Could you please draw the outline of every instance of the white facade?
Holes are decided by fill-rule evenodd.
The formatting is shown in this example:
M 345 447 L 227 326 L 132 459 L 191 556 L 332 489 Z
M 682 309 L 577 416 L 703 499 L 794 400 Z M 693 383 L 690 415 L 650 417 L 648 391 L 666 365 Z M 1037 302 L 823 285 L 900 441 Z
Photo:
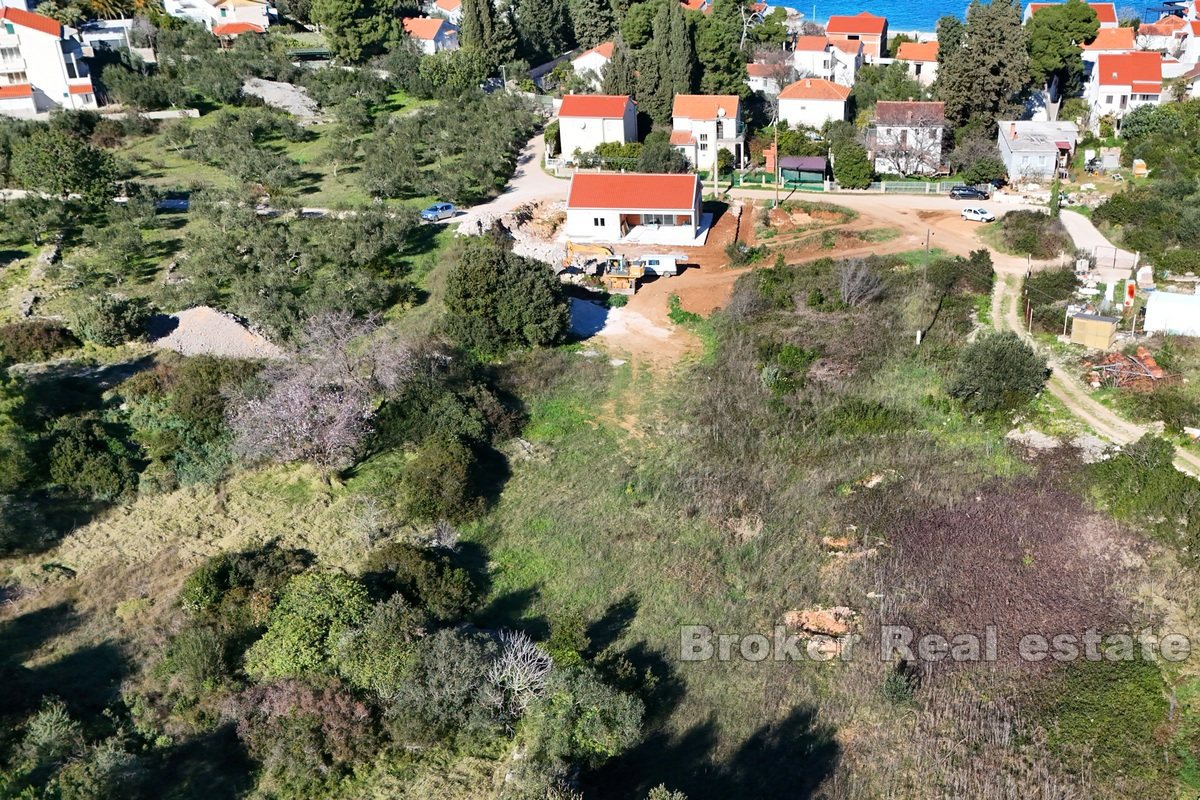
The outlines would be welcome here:
M 916 174 L 933 175 L 942 169 L 942 151 L 945 129 L 944 103 L 939 102 L 881 101 L 876 104 L 874 117 L 867 135 L 867 149 L 877 172 L 884 174 L 912 175 Z
M 904 63 L 910 77 L 915 80 L 923 86 L 931 86 L 936 79 L 938 68 L 938 46 L 937 42 L 904 42 L 899 47 L 895 59 Z
M 1027 121 L 1008 120 L 998 122 L 997 144 L 1010 181 L 1014 183 L 1023 180 L 1045 180 L 1054 178 L 1057 168 L 1067 164 L 1080 138 L 1078 126 L 1071 122 Z
M 263 32 L 269 27 L 273 10 L 265 0 L 189 0 L 164 0 L 163 9 L 168 15 L 198 22 L 217 35 L 235 36 L 244 33 Z
M 696 143 L 694 151 L 682 150 L 696 168 L 702 170 L 715 170 L 720 150 L 725 149 L 733 155 L 735 167 L 741 167 L 745 158 L 744 129 L 739 98 L 735 95 L 724 96 L 694 95 L 677 95 L 674 102 L 672 124 L 673 138 L 688 133 Z
M 658 234 L 660 239 L 690 242 L 701 233 L 702 217 L 702 193 L 699 178 L 695 175 L 669 175 L 577 173 L 572 179 L 568 195 L 563 231 L 568 241 L 616 242 L 632 235 L 636 238 L 640 230 Z
M 828 122 L 845 120 L 847 115 L 847 102 L 850 92 L 849 88 L 824 79 L 816 78 L 802 78 L 784 89 L 779 98 L 779 118 L 793 128 L 804 126 L 819 129 Z
M 775 96 L 780 92 L 781 87 L 776 68 L 772 65 L 756 63 L 747 64 L 747 86 L 754 92 L 761 92 L 768 96 Z
M 1157 53 L 1139 52 L 1126 54 L 1101 56 L 1097 61 L 1085 90 L 1085 96 L 1091 112 L 1091 127 L 1098 129 L 1100 120 L 1106 116 L 1119 120 L 1131 110 L 1146 105 L 1159 105 L 1162 101 L 1162 61 Z
M 461 0 L 436 0 L 427 7 L 428 14 L 439 16 L 447 20 L 452 24 L 457 26 L 461 24 L 462 17 L 463 13 Z
M 59 109 L 95 109 L 97 101 L 89 70 L 84 58 L 84 50 L 76 32 L 47 17 L 12 7 L 0 9 L 0 84 L 0 113 L 13 116 L 23 116 Z
M 425 55 L 431 55 L 448 50 L 454 50 L 459 47 L 458 30 L 455 26 L 440 18 L 406 18 L 402 21 L 405 32 L 420 48 Z
M 594 89 L 599 90 L 601 86 L 604 71 L 611 60 L 613 49 L 613 42 L 606 42 L 582 53 L 572 60 L 572 69 L 578 77 L 588 82 Z
M 564 99 L 559 116 L 559 128 L 562 153 L 569 158 L 578 153 L 592 152 L 601 144 L 613 142 L 623 144 L 637 141 L 637 106 L 629 96 L 569 95 Z

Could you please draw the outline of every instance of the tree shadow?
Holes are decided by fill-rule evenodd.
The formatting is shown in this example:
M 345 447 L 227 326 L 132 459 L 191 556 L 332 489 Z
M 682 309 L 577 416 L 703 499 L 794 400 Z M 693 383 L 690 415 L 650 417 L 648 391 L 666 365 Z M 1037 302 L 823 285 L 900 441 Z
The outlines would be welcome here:
M 588 626 L 587 635 L 590 642 L 589 656 L 593 656 L 607 649 L 623 636 L 636 616 L 640 605 L 639 599 L 635 593 L 630 592 L 620 599 L 609 605 L 601 617 Z
M 161 763 L 151 770 L 150 784 L 156 787 L 155 796 L 167 800 L 233 800 L 244 796 L 253 788 L 255 767 L 237 738 L 233 725 L 224 725 L 216 730 L 180 743 L 167 754 Z
M 478 627 L 515 629 L 524 631 L 536 640 L 545 640 L 549 635 L 550 629 L 549 620 L 542 616 L 534 615 L 529 612 L 540 595 L 540 589 L 533 587 L 513 591 L 493 599 L 473 616 Z

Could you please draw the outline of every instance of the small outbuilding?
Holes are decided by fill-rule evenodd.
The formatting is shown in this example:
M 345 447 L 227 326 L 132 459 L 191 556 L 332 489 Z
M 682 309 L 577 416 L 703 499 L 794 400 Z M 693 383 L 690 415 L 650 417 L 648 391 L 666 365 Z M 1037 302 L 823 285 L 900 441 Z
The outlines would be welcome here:
M 782 181 L 790 183 L 800 183 L 821 184 L 825 181 L 828 170 L 828 162 L 825 157 L 815 156 L 785 156 L 780 159 L 780 173 Z
M 1077 314 L 1072 317 L 1072 322 L 1070 338 L 1071 343 L 1083 345 L 1089 349 L 1102 350 L 1107 350 L 1112 347 L 1118 327 L 1119 319 L 1088 314 Z
M 1146 306 L 1146 313 L 1144 330 L 1148 333 L 1159 333 L 1195 337 L 1200 337 L 1200 295 L 1156 291 L 1149 294 Z

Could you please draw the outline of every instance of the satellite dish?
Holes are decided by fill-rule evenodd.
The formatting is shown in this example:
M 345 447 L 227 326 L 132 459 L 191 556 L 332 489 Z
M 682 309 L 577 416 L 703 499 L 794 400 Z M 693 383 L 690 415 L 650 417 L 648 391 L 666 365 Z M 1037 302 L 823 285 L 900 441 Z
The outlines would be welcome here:
M 727 114 L 725 107 L 718 107 L 717 114 L 718 118 L 724 118 Z

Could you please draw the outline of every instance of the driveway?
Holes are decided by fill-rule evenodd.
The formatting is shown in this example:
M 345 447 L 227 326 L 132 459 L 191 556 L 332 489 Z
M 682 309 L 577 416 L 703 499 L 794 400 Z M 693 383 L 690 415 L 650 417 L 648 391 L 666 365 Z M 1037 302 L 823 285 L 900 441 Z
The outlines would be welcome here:
M 1060 213 L 1060 219 L 1064 227 L 1079 250 L 1084 250 L 1095 257 L 1098 271 L 1103 279 L 1109 282 L 1124 279 L 1136 264 L 1138 259 L 1134 253 L 1116 247 L 1100 232 L 1088 218 L 1074 211 L 1063 209 Z
M 566 199 L 570 181 L 551 176 L 542 169 L 545 147 L 543 135 L 539 134 L 529 141 L 520 153 L 514 174 L 502 193 L 491 201 L 473 207 L 446 223 L 457 224 L 459 232 L 465 234 L 478 234 L 481 228 L 489 226 L 491 222 L 525 204 L 548 200 Z

